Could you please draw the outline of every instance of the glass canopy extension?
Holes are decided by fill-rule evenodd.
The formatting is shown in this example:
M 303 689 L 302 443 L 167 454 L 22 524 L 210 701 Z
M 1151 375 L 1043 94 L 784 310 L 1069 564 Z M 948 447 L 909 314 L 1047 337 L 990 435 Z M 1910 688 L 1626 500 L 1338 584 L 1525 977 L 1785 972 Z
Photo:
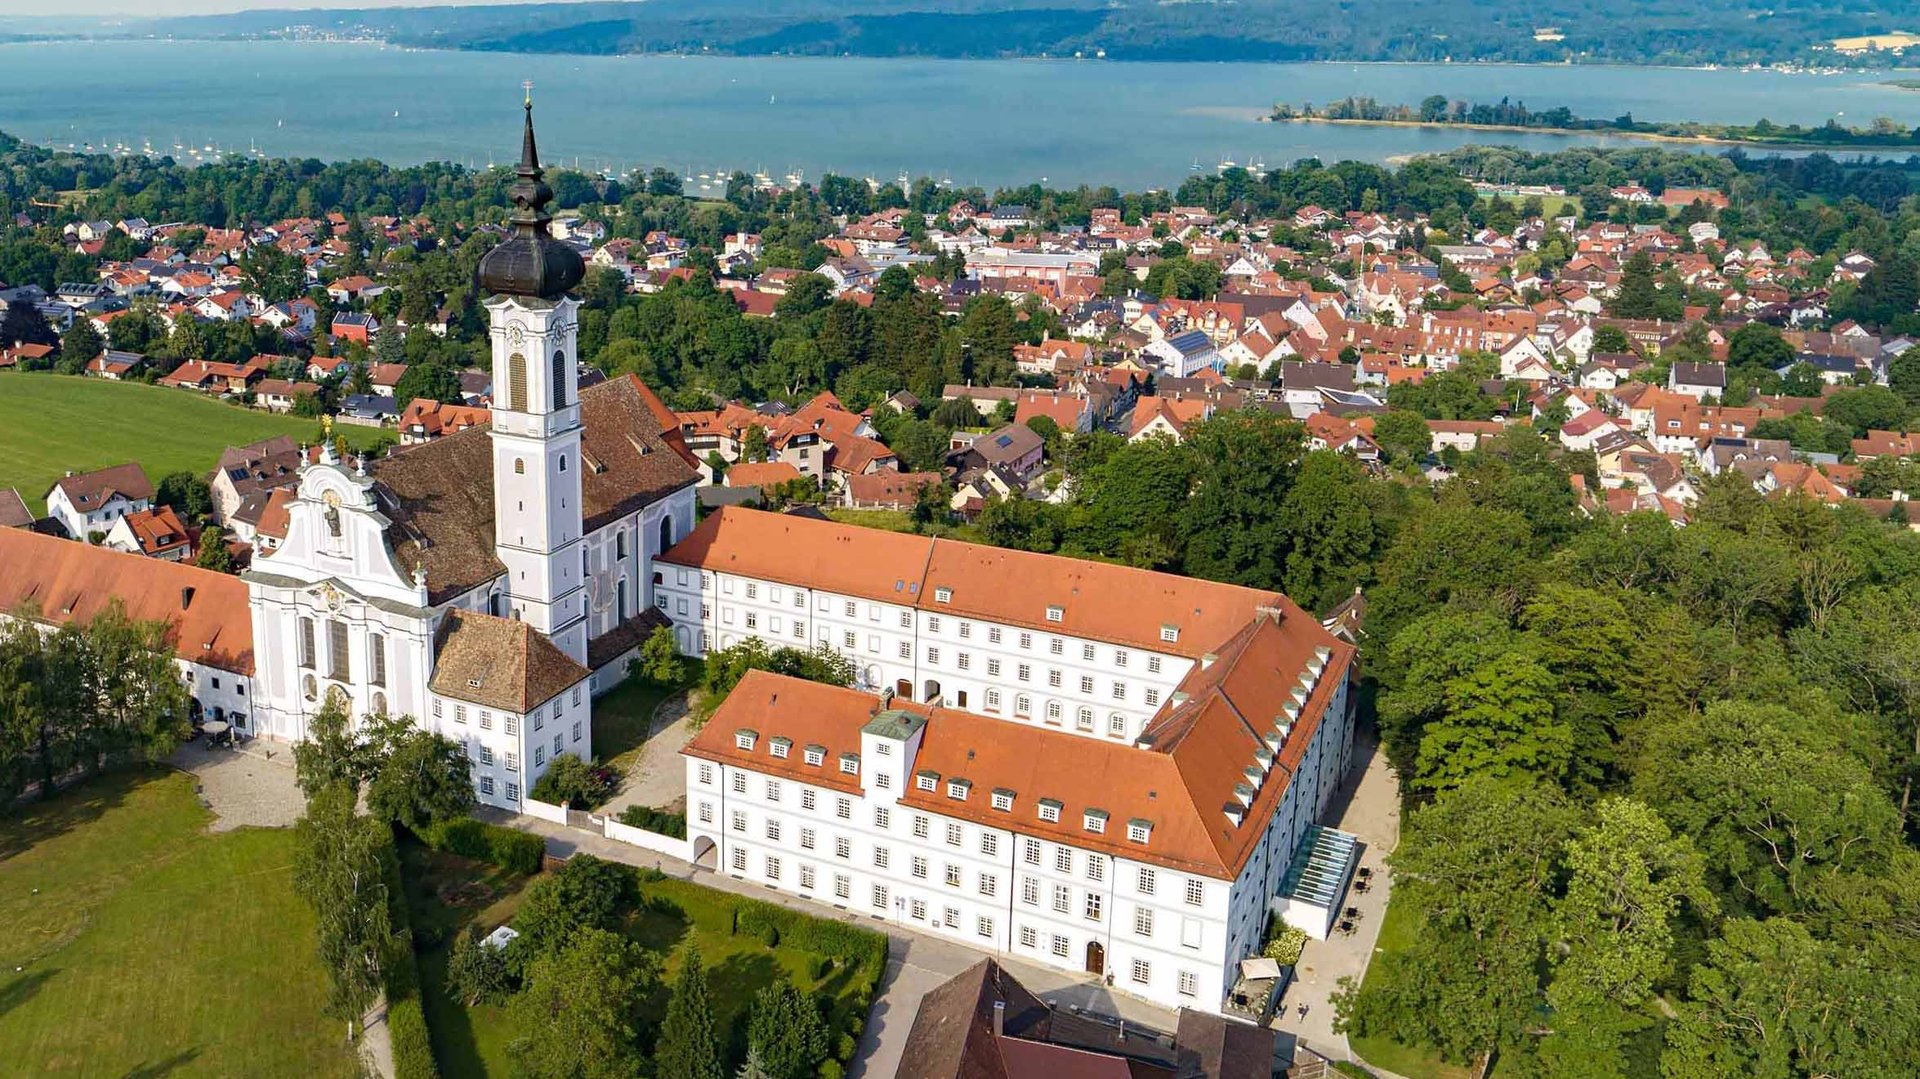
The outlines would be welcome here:
M 1357 836 L 1322 826 L 1311 826 L 1304 842 L 1299 845 L 1280 886 L 1280 896 L 1321 908 L 1331 909 L 1339 900 L 1357 858 Z

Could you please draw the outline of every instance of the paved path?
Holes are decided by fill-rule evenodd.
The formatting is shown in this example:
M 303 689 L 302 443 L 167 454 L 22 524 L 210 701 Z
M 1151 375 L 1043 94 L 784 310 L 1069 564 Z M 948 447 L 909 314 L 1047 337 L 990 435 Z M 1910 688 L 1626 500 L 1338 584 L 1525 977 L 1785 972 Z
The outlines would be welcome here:
M 1333 1032 L 1334 1012 L 1330 999 L 1341 977 L 1361 978 L 1370 961 L 1391 890 L 1391 877 L 1383 858 L 1398 844 L 1400 819 L 1398 779 L 1377 747 L 1377 736 L 1369 726 L 1355 736 L 1355 761 L 1365 766 L 1351 776 L 1336 798 L 1328 823 L 1361 839 L 1359 866 L 1373 870 L 1367 892 L 1348 891 L 1341 904 L 1361 910 L 1356 930 L 1350 937 L 1336 934 L 1325 941 L 1308 941 L 1273 1025 L 1313 1050 L 1334 1060 L 1356 1060 L 1344 1034 Z M 1298 1009 L 1304 1002 L 1308 1013 L 1302 1018 Z M 1373 1069 L 1384 1077 L 1392 1074 Z
M 186 743 L 169 756 L 166 763 L 195 776 L 201 800 L 216 814 L 210 830 L 218 832 L 245 827 L 288 827 L 304 812 L 305 800 L 296 783 L 291 746 L 264 739 L 250 739 L 238 748 L 207 749 L 203 739 Z
M 549 853 L 563 858 L 579 851 L 615 861 L 649 867 L 714 888 L 780 904 L 817 917 L 834 918 L 886 932 L 891 939 L 888 967 L 878 990 L 848 1079 L 911 1079 L 911 1072 L 900 1072 L 904 1044 L 923 995 L 990 954 L 893 924 L 844 912 L 587 832 L 525 816 L 484 809 L 477 814 L 485 819 L 545 836 Z M 1037 966 L 1010 956 L 994 954 L 994 958 L 1040 998 L 1061 1007 L 1076 1007 L 1171 1033 L 1177 1018 L 1171 1010 L 1111 990 L 1089 976 Z

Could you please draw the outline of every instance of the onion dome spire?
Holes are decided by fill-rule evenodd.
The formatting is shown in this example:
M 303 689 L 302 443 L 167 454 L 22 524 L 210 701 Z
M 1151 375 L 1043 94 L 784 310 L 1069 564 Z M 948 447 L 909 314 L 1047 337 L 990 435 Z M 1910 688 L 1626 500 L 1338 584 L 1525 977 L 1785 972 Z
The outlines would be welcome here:
M 509 221 L 513 233 L 484 257 L 477 270 L 478 283 L 483 292 L 554 300 L 578 284 L 584 275 L 585 265 L 577 250 L 553 238 L 548 227 L 552 219 L 545 209 L 554 198 L 539 162 L 532 116 L 531 83 L 525 100 L 522 156 L 516 171 L 517 179 L 509 193 L 515 210 Z

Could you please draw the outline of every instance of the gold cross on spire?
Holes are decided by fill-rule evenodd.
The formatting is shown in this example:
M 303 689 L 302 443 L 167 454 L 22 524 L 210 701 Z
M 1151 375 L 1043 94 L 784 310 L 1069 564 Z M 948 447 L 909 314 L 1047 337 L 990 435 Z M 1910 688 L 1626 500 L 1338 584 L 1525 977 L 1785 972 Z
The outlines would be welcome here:
M 525 92 L 525 99 L 524 103 L 529 107 L 531 104 L 531 92 L 533 87 L 533 83 L 531 79 L 523 81 L 523 88 Z

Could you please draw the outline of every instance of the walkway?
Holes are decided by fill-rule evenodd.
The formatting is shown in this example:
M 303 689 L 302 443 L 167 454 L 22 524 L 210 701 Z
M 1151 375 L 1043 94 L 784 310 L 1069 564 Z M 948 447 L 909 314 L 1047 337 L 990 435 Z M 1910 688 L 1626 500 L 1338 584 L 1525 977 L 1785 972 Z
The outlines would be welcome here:
M 1355 734 L 1354 758 L 1365 765 L 1342 787 L 1325 822 L 1357 836 L 1362 844 L 1357 866 L 1373 870 L 1367 892 L 1348 891 L 1340 906 L 1360 909 L 1356 931 L 1350 936 L 1334 935 L 1326 941 L 1308 941 L 1273 1026 L 1334 1061 L 1355 1059 L 1345 1036 L 1333 1031 L 1334 1011 L 1330 998 L 1342 977 L 1361 978 L 1372 955 L 1391 890 L 1391 876 L 1383 857 L 1397 846 L 1400 821 L 1398 779 L 1377 747 L 1377 734 L 1369 725 Z M 1301 1004 L 1308 1006 L 1304 1018 L 1298 1013 Z
M 291 745 L 266 739 L 250 739 L 237 748 L 208 749 L 204 740 L 191 741 L 176 749 L 167 759 L 168 764 L 195 777 L 202 802 L 216 815 L 210 831 L 221 832 L 244 827 L 289 827 L 304 811 L 306 801 L 296 782 Z
M 711 887 L 790 907 L 817 917 L 834 918 L 886 932 L 892 941 L 887 970 L 879 987 L 848 1079 L 890 1079 L 898 1074 L 906 1039 L 922 999 L 928 992 L 990 954 L 898 925 L 847 913 L 574 828 L 497 810 L 481 809 L 476 816 L 545 837 L 549 854 L 563 858 L 578 852 L 638 866 L 649 867 Z M 1059 1007 L 1075 1007 L 1169 1032 L 1175 1029 L 1176 1014 L 1156 1005 L 1112 991 L 1089 976 L 1037 966 L 1010 956 L 992 955 L 1035 994 Z

